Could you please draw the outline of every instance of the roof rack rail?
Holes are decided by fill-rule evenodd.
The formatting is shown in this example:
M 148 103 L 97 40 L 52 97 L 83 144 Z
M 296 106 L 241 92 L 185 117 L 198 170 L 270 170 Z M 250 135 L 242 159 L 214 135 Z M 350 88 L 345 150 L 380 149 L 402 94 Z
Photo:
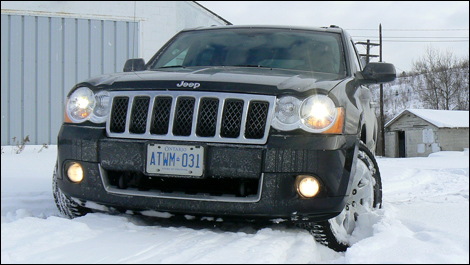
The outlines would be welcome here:
M 324 26 L 319 28 L 326 28 L 324 29 L 333 28 L 341 28 L 339 26 L 335 25 L 331 25 L 328 27 Z

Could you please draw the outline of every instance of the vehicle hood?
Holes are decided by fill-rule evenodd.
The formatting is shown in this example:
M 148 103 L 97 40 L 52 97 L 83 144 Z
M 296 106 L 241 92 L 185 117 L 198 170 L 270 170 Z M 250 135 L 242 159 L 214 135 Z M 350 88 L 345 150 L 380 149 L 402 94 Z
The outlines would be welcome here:
M 194 68 L 155 70 L 150 70 L 135 72 L 118 73 L 98 76 L 83 82 L 96 89 L 119 90 L 128 90 L 131 88 L 137 90 L 158 90 L 162 89 L 167 90 L 182 90 L 215 91 L 272 94 L 282 94 L 288 91 L 305 92 L 313 89 L 322 90 L 327 93 L 344 79 L 332 74 L 318 73 L 299 71 L 265 68 L 249 67 L 216 67 L 202 68 Z

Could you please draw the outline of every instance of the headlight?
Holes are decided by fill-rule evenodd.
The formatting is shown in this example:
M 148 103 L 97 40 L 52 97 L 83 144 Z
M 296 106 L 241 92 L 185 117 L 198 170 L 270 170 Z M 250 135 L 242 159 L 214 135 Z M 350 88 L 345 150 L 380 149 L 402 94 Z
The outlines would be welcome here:
M 300 115 L 301 121 L 305 128 L 304 129 L 310 132 L 322 132 L 327 130 L 333 125 L 337 118 L 337 110 L 333 101 L 329 97 L 322 95 L 314 95 L 304 100 L 300 109 Z
M 275 117 L 272 123 L 272 126 L 280 130 L 291 130 L 299 128 L 299 123 L 300 119 L 299 114 L 299 109 L 301 104 L 300 100 L 294 97 L 290 96 L 286 96 L 278 99 L 275 110 Z
M 110 103 L 110 97 L 108 92 L 106 91 L 102 91 L 97 94 L 96 93 L 95 99 L 96 103 L 95 107 L 93 111 L 93 115 L 91 116 L 90 120 L 95 123 L 101 123 L 105 122 L 108 116 Z
M 105 91 L 99 92 L 96 96 L 88 87 L 81 87 L 74 91 L 70 96 L 67 101 L 66 108 L 66 122 L 80 123 L 89 120 L 96 123 L 100 123 L 105 122 L 109 111 L 109 94 Z
M 291 96 L 282 97 L 277 100 L 275 112 L 275 116 L 272 122 L 273 128 L 284 131 L 288 131 L 300 128 L 306 131 L 314 133 L 342 133 L 344 118 L 344 109 L 340 107 L 336 107 L 334 102 L 327 96 L 323 95 L 314 95 L 303 100 L 303 101 Z

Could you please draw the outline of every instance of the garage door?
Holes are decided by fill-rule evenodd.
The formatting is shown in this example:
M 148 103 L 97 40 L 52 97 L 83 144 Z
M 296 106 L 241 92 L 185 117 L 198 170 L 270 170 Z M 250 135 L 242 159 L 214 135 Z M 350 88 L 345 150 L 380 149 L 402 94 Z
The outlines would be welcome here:
M 58 132 L 63 121 L 63 114 L 65 99 L 68 92 L 75 84 L 92 76 L 115 72 L 121 72 L 125 62 L 128 58 L 138 57 L 138 26 L 137 22 L 73 18 L 2 14 L 1 19 L 1 145 L 12 145 L 28 136 L 32 144 L 56 144 Z

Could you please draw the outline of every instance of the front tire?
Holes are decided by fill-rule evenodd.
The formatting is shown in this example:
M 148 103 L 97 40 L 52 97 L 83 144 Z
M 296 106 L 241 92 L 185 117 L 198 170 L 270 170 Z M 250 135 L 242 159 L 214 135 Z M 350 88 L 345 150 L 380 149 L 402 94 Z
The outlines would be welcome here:
M 53 194 L 56 205 L 59 210 L 61 214 L 71 219 L 81 216 L 85 215 L 92 211 L 87 208 L 82 207 L 75 202 L 69 197 L 62 192 L 58 186 L 57 179 L 58 164 L 56 163 L 53 174 L 52 186 Z
M 346 251 L 350 244 L 350 238 L 355 228 L 358 216 L 372 211 L 381 208 L 382 200 L 382 187 L 380 174 L 376 160 L 372 153 L 363 142 L 360 142 L 358 151 L 357 160 L 355 164 L 355 170 L 351 192 L 347 200 L 346 205 L 342 212 L 337 216 L 329 220 L 315 223 L 312 222 L 299 224 L 299 226 L 309 231 L 314 237 L 316 241 L 336 251 Z

